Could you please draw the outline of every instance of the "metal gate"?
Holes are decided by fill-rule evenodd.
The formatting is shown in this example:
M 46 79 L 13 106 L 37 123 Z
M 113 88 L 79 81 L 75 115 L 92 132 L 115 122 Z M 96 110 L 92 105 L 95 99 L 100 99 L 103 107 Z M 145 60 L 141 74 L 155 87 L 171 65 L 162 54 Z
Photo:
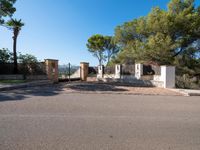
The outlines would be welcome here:
M 62 81 L 69 81 L 80 80 L 81 76 L 81 70 L 80 66 L 76 65 L 71 65 L 71 63 L 70 63 L 66 65 L 59 65 L 59 80 Z

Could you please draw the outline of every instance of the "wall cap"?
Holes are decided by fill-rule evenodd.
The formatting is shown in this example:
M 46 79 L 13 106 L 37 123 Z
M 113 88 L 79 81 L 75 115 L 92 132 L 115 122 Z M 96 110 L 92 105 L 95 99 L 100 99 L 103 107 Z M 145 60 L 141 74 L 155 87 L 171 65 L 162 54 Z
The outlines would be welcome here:
M 175 67 L 177 66 L 167 65 L 162 65 L 159 67 Z
M 43 59 L 46 61 L 59 61 L 56 59 Z
M 80 64 L 90 64 L 87 62 L 80 62 Z

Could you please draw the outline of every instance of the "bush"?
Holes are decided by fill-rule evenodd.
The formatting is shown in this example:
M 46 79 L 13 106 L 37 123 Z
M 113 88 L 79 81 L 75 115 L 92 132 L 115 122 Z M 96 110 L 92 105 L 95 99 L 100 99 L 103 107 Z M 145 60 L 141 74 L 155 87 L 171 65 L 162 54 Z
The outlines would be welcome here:
M 184 76 L 176 76 L 176 86 L 177 88 L 190 89 L 200 89 L 200 82 L 199 77 L 193 77 L 187 74 L 182 75 Z
M 8 63 L 12 61 L 12 54 L 8 49 L 2 48 L 4 49 L 0 49 L 0 63 Z
M 20 54 L 18 58 L 18 61 L 20 65 L 21 66 L 20 71 L 21 72 L 25 75 L 32 74 L 30 75 L 34 75 L 41 74 L 39 75 L 44 74 L 45 74 L 45 64 L 38 62 L 37 58 L 34 56 L 29 54 L 25 54 L 25 55 Z

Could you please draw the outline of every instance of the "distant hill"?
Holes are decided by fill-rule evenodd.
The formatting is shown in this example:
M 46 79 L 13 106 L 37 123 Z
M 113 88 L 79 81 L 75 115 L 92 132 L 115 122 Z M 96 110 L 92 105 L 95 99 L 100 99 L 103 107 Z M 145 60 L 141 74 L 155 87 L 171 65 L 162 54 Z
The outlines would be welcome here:
M 69 65 L 60 65 L 58 66 L 59 72 L 60 73 L 69 74 Z M 81 66 L 72 66 L 74 65 L 70 66 L 70 74 L 72 74 L 77 71 L 80 67 Z

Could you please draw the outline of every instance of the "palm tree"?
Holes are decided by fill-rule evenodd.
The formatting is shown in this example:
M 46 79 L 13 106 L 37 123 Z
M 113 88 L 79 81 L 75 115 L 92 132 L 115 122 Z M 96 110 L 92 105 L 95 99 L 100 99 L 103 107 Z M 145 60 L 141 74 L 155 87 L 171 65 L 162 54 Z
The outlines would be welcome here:
M 11 20 L 7 22 L 7 24 L 8 28 L 12 30 L 13 32 L 13 51 L 14 67 L 14 74 L 17 74 L 18 72 L 17 56 L 17 38 L 21 29 L 24 25 L 24 24 L 21 20 L 21 19 L 19 20 L 15 19 L 11 19 Z

